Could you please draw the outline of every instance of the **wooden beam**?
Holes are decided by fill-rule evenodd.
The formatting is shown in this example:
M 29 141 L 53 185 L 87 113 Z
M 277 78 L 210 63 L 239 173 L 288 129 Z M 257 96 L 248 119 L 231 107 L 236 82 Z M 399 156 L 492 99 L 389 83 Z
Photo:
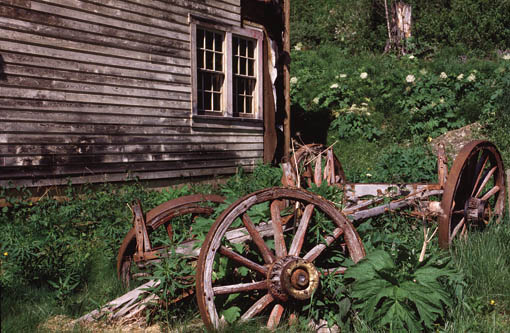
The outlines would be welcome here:
M 284 43 L 283 47 L 286 58 L 284 65 L 284 81 L 285 107 L 284 130 L 284 154 L 286 159 L 288 159 L 290 155 L 291 122 L 290 93 L 290 0 L 284 0 L 284 25 L 285 29 L 284 36 Z

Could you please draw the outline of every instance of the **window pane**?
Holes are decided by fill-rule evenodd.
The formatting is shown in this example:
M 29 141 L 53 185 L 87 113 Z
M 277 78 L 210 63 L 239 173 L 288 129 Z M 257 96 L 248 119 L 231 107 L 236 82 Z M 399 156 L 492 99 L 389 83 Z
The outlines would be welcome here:
M 222 52 L 222 48 L 223 36 L 220 34 L 215 34 L 215 51 L 220 52 Z
M 212 90 L 211 74 L 207 73 L 204 73 L 204 90 Z
M 223 82 L 223 77 L 219 75 L 214 75 L 213 80 L 213 91 L 220 92 Z
M 218 71 L 222 71 L 222 62 L 223 58 L 221 53 L 215 53 L 215 70 Z
M 252 41 L 248 41 L 248 57 L 250 58 L 254 58 L 254 44 L 256 44 Z
M 206 69 L 213 70 L 213 55 L 215 55 L 211 52 L 207 51 L 206 54 Z
M 211 50 L 213 50 L 213 37 L 214 33 L 209 31 L 206 31 L 206 49 Z
M 213 102 L 214 110 L 217 111 L 221 111 L 221 94 L 217 93 L 214 93 L 213 96 Z
M 247 74 L 246 69 L 246 58 L 240 58 L 240 73 L 238 74 L 242 75 L 246 75 Z
M 248 62 L 248 75 L 250 76 L 254 76 L 254 60 L 249 59 Z
M 239 53 L 238 49 L 239 45 L 238 46 L 239 42 L 239 39 L 235 37 L 232 38 L 233 43 L 232 50 L 233 48 L 233 53 L 234 55 L 238 55 Z
M 198 50 L 197 53 L 197 65 L 199 69 L 205 68 L 204 67 L 204 51 L 202 50 Z
M 252 97 L 246 97 L 246 108 L 245 112 L 248 113 L 252 113 Z
M 203 48 L 204 46 L 204 31 L 201 29 L 197 29 L 197 47 Z
M 240 52 L 239 52 L 241 56 L 246 56 L 246 50 L 247 52 L 246 40 L 242 39 L 240 41 Z
M 234 57 L 233 60 L 233 70 L 234 74 L 239 74 L 238 61 L 239 58 L 238 57 Z
M 205 92 L 204 95 L 204 110 L 209 111 L 211 110 L 211 97 L 212 97 L 210 92 Z
M 238 109 L 237 112 L 240 113 L 244 113 L 244 100 L 243 96 L 239 95 L 237 98 L 237 105 Z

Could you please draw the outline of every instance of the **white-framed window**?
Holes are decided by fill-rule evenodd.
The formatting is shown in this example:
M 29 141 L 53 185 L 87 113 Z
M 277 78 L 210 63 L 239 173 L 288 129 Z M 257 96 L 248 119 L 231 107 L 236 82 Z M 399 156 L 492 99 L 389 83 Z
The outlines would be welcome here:
M 192 109 L 193 115 L 208 115 L 226 117 L 244 117 L 258 119 L 262 119 L 262 51 L 263 31 L 254 28 L 238 27 L 190 16 L 191 36 L 192 100 Z

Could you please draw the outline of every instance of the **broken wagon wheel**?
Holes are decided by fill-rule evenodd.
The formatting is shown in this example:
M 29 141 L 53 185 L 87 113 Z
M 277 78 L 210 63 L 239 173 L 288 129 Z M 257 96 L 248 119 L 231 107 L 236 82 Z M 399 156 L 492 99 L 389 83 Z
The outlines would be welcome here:
M 345 259 L 349 257 L 356 263 L 365 256 L 365 251 L 358 234 L 350 222 L 332 203 L 317 195 L 301 189 L 283 188 L 269 188 L 245 196 L 228 207 L 218 218 L 211 228 L 202 246 L 197 264 L 196 293 L 202 319 L 209 330 L 219 329 L 227 321 L 233 321 L 232 312 L 239 313 L 239 320 L 248 320 L 257 317 L 267 317 L 266 326 L 277 327 L 286 309 L 288 314 L 300 311 L 304 305 L 310 302 L 310 298 L 319 285 L 323 274 L 346 271 L 339 262 L 332 259 L 334 253 Z M 228 231 L 240 226 L 244 226 L 251 239 L 239 247 L 229 242 L 226 236 Z M 298 216 L 294 210 L 304 210 L 293 230 L 283 230 L 282 221 L 288 215 Z M 269 220 L 273 233 L 263 235 L 256 230 L 263 222 Z M 284 199 L 293 203 L 281 211 L 279 203 Z M 266 209 L 266 218 L 261 220 L 260 215 L 261 207 Z
M 499 219 L 503 215 L 505 191 L 504 169 L 500 153 L 492 143 L 485 141 L 480 140 L 470 142 L 462 148 L 454 162 L 445 185 L 441 205 L 443 211 L 439 219 L 439 243 L 442 248 L 448 248 L 454 238 L 467 235 L 469 228 L 482 228 L 493 218 Z
M 158 206 L 147 213 L 145 225 L 148 235 L 163 225 L 166 229 L 171 242 L 172 240 L 172 229 L 171 225 L 173 219 L 185 216 L 190 216 L 189 226 L 191 227 L 193 220 L 196 216 L 208 216 L 212 214 L 215 208 L 207 204 L 212 203 L 218 204 L 224 202 L 224 198 L 217 195 L 207 195 L 197 194 L 177 198 L 166 202 Z M 133 277 L 132 270 L 137 252 L 136 227 L 132 227 L 125 237 L 119 250 L 117 258 L 117 271 L 118 277 L 127 288 Z M 143 258 L 138 258 L 139 260 L 143 261 Z M 153 251 L 158 249 L 149 249 Z
M 346 180 L 344 172 L 340 162 L 333 152 L 333 147 L 326 148 L 321 144 L 308 144 L 301 147 L 289 158 L 296 180 L 299 174 L 299 181 L 300 187 L 305 188 L 311 187 L 311 183 L 315 183 L 319 187 L 324 180 L 330 185 L 335 184 L 344 184 Z

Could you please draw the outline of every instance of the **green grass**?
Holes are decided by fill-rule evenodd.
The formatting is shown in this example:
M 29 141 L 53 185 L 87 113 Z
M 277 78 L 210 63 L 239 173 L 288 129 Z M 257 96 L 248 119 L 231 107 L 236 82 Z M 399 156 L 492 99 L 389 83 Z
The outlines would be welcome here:
M 58 301 L 55 290 L 47 285 L 31 285 L 13 290 L 2 290 L 1 305 L 1 332 L 28 332 L 45 331 L 39 327 L 45 321 L 57 315 L 63 315 L 76 318 L 110 301 L 123 294 L 125 290 L 117 279 L 114 263 L 98 251 L 94 254 L 86 283 L 62 303 Z
M 450 322 L 446 323 L 445 332 L 510 332 L 510 221 L 508 217 L 499 224 L 494 224 L 481 233 L 471 233 L 467 242 L 458 240 L 454 245 L 452 252 L 456 265 L 464 271 L 467 283 L 464 296 L 464 304 L 458 304 L 452 311 L 452 318 Z

